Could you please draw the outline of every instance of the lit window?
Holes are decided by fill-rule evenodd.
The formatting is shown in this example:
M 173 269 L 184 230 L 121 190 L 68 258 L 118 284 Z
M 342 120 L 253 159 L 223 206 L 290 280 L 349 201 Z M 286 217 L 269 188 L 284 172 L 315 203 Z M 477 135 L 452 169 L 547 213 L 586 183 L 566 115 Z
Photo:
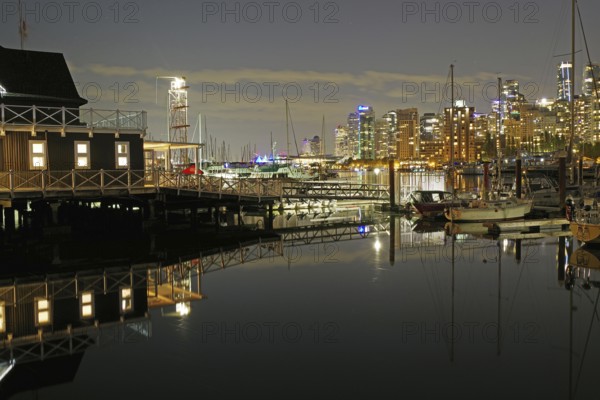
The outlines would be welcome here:
M 51 304 L 49 300 L 45 298 L 35 298 L 35 322 L 36 326 L 45 325 L 52 323 L 51 314 Z
M 120 169 L 129 168 L 129 142 L 115 142 L 115 150 L 116 168 Z
M 29 158 L 30 162 L 29 163 L 30 169 L 46 169 L 46 142 L 42 141 L 30 140 L 29 143 Z
M 86 169 L 90 168 L 90 146 L 89 141 L 75 141 L 75 167 L 79 169 Z
M 122 287 L 120 290 L 121 313 L 125 313 L 129 312 L 133 310 L 133 303 L 132 288 L 130 287 Z
M 93 299 L 94 299 L 92 290 L 87 292 L 82 292 L 80 296 L 80 301 L 81 317 L 82 319 L 91 318 L 94 316 L 94 304 Z

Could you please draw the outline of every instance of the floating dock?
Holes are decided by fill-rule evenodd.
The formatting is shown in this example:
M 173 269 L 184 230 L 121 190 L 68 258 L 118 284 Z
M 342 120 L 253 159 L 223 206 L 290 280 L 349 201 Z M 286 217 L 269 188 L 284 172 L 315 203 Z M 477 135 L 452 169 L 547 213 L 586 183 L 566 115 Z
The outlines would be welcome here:
M 489 233 L 499 234 L 510 232 L 535 233 L 549 231 L 561 231 L 569 229 L 569 221 L 565 218 L 553 218 L 549 219 L 524 220 L 512 221 L 501 221 L 484 223 L 483 225 L 488 228 Z

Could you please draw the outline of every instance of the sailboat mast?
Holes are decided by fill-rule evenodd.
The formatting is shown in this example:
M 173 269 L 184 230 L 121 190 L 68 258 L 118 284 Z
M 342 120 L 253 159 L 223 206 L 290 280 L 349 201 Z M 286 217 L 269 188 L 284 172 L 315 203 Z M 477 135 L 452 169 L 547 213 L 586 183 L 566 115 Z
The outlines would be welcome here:
M 286 98 L 285 102 L 286 116 L 286 131 L 287 145 L 286 164 L 289 163 L 290 151 L 290 146 L 289 127 L 289 114 L 288 101 Z
M 450 148 L 451 152 L 450 159 L 450 179 L 452 187 L 452 197 L 454 198 L 455 189 L 454 180 L 454 72 L 453 74 L 454 69 L 454 65 L 452 64 L 450 65 L 451 81 L 451 97 L 450 120 Z
M 498 77 L 498 127 L 497 125 L 498 133 L 498 147 L 499 147 L 497 164 L 498 162 L 497 181 L 497 186 L 496 190 L 500 191 L 500 189 L 502 186 L 502 175 L 501 175 L 503 151 L 506 146 L 506 139 L 502 133 L 502 106 L 501 95 L 502 81 L 501 77 Z
M 574 99 L 575 89 L 575 34 L 576 17 L 575 15 L 576 7 L 576 0 L 572 0 L 571 31 L 571 76 L 569 77 L 571 81 L 570 88 L 570 99 L 569 97 L 570 105 L 570 134 L 568 150 L 566 163 L 571 165 L 572 161 L 573 145 L 575 129 L 575 103 Z
M 325 117 L 323 114 L 322 121 L 321 137 L 322 141 L 321 152 L 323 156 L 326 154 L 326 146 L 325 129 Z

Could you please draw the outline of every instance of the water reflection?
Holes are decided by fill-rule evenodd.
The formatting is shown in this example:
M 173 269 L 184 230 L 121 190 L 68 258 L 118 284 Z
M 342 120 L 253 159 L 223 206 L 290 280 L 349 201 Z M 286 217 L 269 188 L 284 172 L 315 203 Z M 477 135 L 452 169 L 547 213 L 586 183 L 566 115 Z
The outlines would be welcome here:
M 398 202 L 409 194 L 412 190 L 432 190 L 451 191 L 450 187 L 451 183 L 447 171 L 425 171 L 421 172 L 395 172 L 396 186 L 396 201 Z M 385 169 L 376 175 L 373 171 L 359 170 L 361 171 L 346 171 L 340 172 L 340 179 L 349 180 L 356 182 L 368 184 L 378 184 L 389 185 L 389 171 Z M 456 190 L 463 192 L 471 192 L 480 193 L 483 185 L 483 175 L 468 175 L 456 174 L 454 181 Z
M 228 397 L 260 393 L 266 397 L 288 395 L 307 396 L 315 392 L 345 398 L 359 393 L 380 398 L 401 385 L 419 386 L 419 398 L 437 398 L 465 391 L 488 398 L 581 398 L 595 396 L 595 376 L 600 370 L 593 361 L 600 353 L 600 344 L 593 340 L 597 333 L 600 256 L 594 249 L 578 248 L 571 238 L 534 235 L 492 236 L 462 226 L 380 213 L 368 207 L 349 208 L 337 214 L 279 213 L 274 237 L 230 242 L 217 248 L 195 251 L 154 250 L 162 259 L 141 261 L 125 267 L 88 268 L 39 275 L 12 275 L 0 284 L 4 343 L 0 355 L 7 371 L 13 359 L 16 363 L 0 385 L 5 394 L 35 389 L 39 398 L 72 397 L 87 393 L 92 382 L 96 398 L 108 398 L 117 383 L 102 384 L 98 371 L 113 370 L 123 375 L 132 364 L 138 372 L 126 379 L 140 397 L 192 395 L 201 387 L 202 394 Z M 159 385 L 161 379 L 179 379 L 180 385 Z M 50 368 L 64 373 L 43 381 Z M 377 373 L 365 372 L 364 365 L 376 366 Z M 46 385 L 71 382 L 49 390 Z M 31 379 L 34 364 L 39 372 Z M 346 384 L 360 381 L 360 388 Z

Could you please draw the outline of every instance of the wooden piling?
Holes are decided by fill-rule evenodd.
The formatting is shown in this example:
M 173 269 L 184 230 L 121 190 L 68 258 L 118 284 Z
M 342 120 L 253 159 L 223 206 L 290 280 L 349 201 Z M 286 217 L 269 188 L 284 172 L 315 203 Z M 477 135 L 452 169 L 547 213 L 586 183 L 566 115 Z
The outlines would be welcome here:
M 561 209 L 565 207 L 566 193 L 566 159 L 564 154 L 559 157 L 559 206 Z
M 395 196 L 396 192 L 395 183 L 395 162 L 392 158 L 389 162 L 388 166 L 389 172 L 389 188 L 390 206 L 390 210 L 395 210 L 396 208 Z
M 395 252 L 396 230 L 396 215 L 391 214 L 393 215 L 390 215 L 390 228 L 389 251 L 389 260 L 390 266 L 394 266 L 395 260 Z
M 516 196 L 519 200 L 522 196 L 522 161 L 520 157 L 517 157 L 516 162 L 515 176 L 516 178 Z
M 578 185 L 581 186 L 583 185 L 583 156 L 579 157 L 578 168 Z

